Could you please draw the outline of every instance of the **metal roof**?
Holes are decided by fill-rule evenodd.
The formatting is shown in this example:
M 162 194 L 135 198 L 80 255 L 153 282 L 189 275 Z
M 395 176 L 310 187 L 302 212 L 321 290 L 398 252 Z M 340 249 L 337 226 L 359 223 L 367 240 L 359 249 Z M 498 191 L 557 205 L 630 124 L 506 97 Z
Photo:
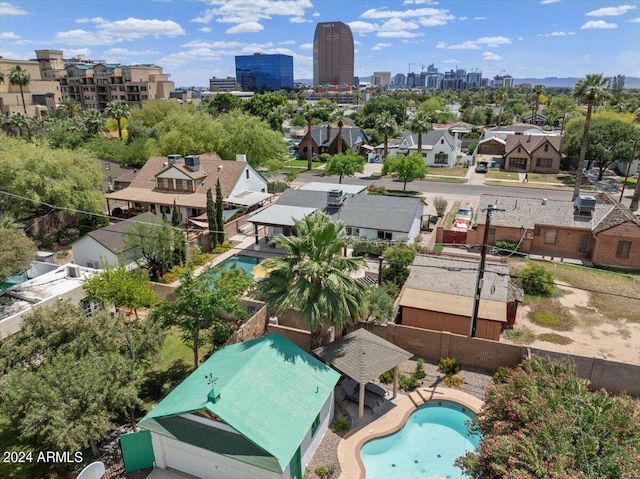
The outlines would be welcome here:
M 361 384 L 365 384 L 375 378 L 413 356 L 410 352 L 405 351 L 392 343 L 366 330 L 361 328 L 325 346 L 315 349 L 314 353 L 340 371 Z
M 340 190 L 347 194 L 358 194 L 362 192 L 367 189 L 367 185 L 336 184 L 336 183 L 309 182 L 303 185 L 298 188 L 300 190 L 307 190 L 314 191 L 327 192 L 333 190 Z
M 280 205 L 278 204 L 274 204 L 254 215 L 247 220 L 252 223 L 257 224 L 280 226 L 295 226 L 295 220 L 300 220 L 316 211 L 316 208 Z
M 471 317 L 474 298 L 467 296 L 462 296 L 455 294 L 415 289 L 404 287 L 399 303 L 400 306 L 413 308 L 428 311 L 432 311 L 461 316 Z M 505 303 L 500 301 L 481 299 L 478 310 L 478 317 L 482 319 L 486 319 L 494 321 L 506 322 L 506 317 L 507 309 Z
M 159 419 L 201 411 L 213 414 L 257 446 L 276 458 L 280 472 L 284 471 L 330 395 L 339 378 L 339 374 L 283 337 L 274 334 L 222 348 L 218 351 L 179 385 L 139 422 L 140 427 L 152 430 Z M 212 400 L 212 388 L 218 396 Z M 197 428 L 195 421 L 192 430 Z
M 225 203 L 244 207 L 248 207 L 253 206 L 262 202 L 274 196 L 273 194 L 269 193 L 245 190 L 232 196 L 225 198 Z

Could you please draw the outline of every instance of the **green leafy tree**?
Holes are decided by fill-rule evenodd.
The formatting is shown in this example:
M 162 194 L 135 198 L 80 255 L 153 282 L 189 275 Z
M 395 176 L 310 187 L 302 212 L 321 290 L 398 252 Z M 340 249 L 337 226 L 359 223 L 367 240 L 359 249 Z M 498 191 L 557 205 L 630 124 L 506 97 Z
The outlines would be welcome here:
M 364 160 L 360 155 L 350 150 L 346 152 L 334 155 L 329 159 L 324 170 L 328 174 L 339 176 L 339 183 L 341 184 L 343 176 L 351 177 L 357 172 L 362 173 L 364 170 Z
M 29 267 L 30 263 L 35 260 L 36 254 L 36 244 L 21 231 L 15 228 L 8 228 L 3 225 L 0 228 L 0 283 L 9 276 Z
M 297 112 L 305 119 L 307 126 L 307 133 L 310 137 L 311 133 L 312 124 L 317 115 L 319 110 L 314 105 L 308 104 L 304 104 Z M 313 153 L 310 145 L 307 150 L 307 170 L 311 172 L 313 164 L 312 166 Z
M 151 319 L 160 323 L 166 327 L 175 326 L 182 330 L 184 340 L 193 350 L 194 369 L 198 367 L 200 358 L 199 351 L 206 338 L 201 333 L 225 321 L 220 316 L 221 311 L 241 317 L 243 313 L 240 307 L 240 300 L 243 293 L 250 287 L 253 282 L 242 269 L 232 269 L 213 274 L 209 271 L 195 277 L 190 270 L 181 277 L 181 282 L 175 292 L 176 300 L 173 302 L 165 301 L 152 311 Z
M 295 236 L 278 235 L 271 240 L 285 253 L 283 257 L 266 259 L 261 263 L 270 275 L 258 283 L 259 292 L 271 308 L 281 314 L 290 309 L 299 310 L 311 332 L 311 345 L 313 349 L 321 344 L 324 329 L 332 326 L 340 329 L 364 316 L 365 312 L 367 286 L 355 280 L 350 274 L 362 268 L 365 264 L 362 258 L 344 257 L 341 252 L 353 240 L 346 235 L 344 225 L 332 221 L 323 213 L 315 213 L 295 222 Z
M 130 115 L 130 110 L 128 105 L 115 100 L 108 103 L 105 109 L 105 115 L 109 118 L 113 118 L 117 123 L 117 128 L 120 140 L 122 140 L 122 126 L 121 119 L 127 119 Z
M 397 311 L 394 305 L 393 298 L 382 288 L 374 287 L 370 287 L 367 302 L 368 319 L 379 324 L 390 322 L 395 318 Z
M 136 319 L 138 318 L 138 310 L 143 307 L 150 307 L 156 302 L 156 295 L 151 287 L 148 276 L 140 269 L 128 271 L 123 264 L 116 266 L 107 263 L 103 271 L 85 280 L 83 284 L 83 288 L 88 298 L 114 307 L 118 313 L 124 308 L 134 312 Z
M 10 71 L 8 76 L 10 85 L 19 87 L 24 111 L 24 114 L 27 115 L 27 111 L 26 106 L 24 95 L 24 88 L 30 84 L 31 79 L 30 74 L 26 71 L 19 65 L 15 65 Z
M 532 117 L 532 123 L 536 123 L 541 98 L 545 90 L 544 85 L 538 85 L 534 86 L 532 90 L 534 97 L 534 105 Z
M 427 112 L 423 111 L 418 111 L 409 124 L 409 128 L 411 132 L 416 134 L 418 139 L 418 153 L 422 156 L 422 138 L 423 134 L 427 133 L 432 130 L 431 118 Z
M 174 260 L 174 264 L 179 265 L 184 265 L 186 260 L 186 241 L 184 236 L 182 215 L 174 199 L 172 207 L 171 224 L 174 228 L 173 232 L 174 236 L 174 248 L 173 252 Z
M 237 96 L 227 92 L 219 93 L 214 96 L 203 101 L 202 106 L 209 114 L 216 116 L 222 113 L 226 113 L 236 109 L 242 108 L 242 99 Z
M 482 432 L 483 437 L 477 449 L 458 459 L 457 463 L 470 478 L 545 479 L 552 477 L 575 478 L 632 478 L 638 476 L 637 459 L 640 454 L 640 419 L 636 401 L 625 395 L 615 396 L 603 391 L 590 391 L 588 381 L 579 378 L 574 362 L 535 357 L 524 361 L 503 383 L 490 385 L 485 396 L 485 404 L 473 430 Z
M 128 228 L 126 233 L 125 250 L 131 250 L 141 259 L 144 266 L 148 269 L 151 281 L 157 281 L 175 265 L 175 258 L 173 252 L 175 244 L 174 228 L 162 220 L 162 223 L 153 224 L 141 223 L 137 223 Z
M 223 197 L 219 177 L 216 182 L 216 222 L 218 227 L 217 238 L 217 243 L 220 244 L 224 243 L 225 238 L 224 225 L 224 219 L 223 214 L 224 210 Z
M 151 128 L 156 127 L 163 122 L 169 117 L 177 113 L 193 114 L 197 111 L 192 105 L 182 105 L 176 101 L 172 100 L 164 100 L 152 99 L 144 102 L 141 108 L 136 108 L 131 111 L 131 121 L 141 121 L 147 127 Z
M 20 112 L 11 113 L 8 119 L 8 124 L 9 128 L 13 131 L 16 136 L 21 137 L 25 132 L 27 137 L 30 141 L 31 137 L 31 133 L 29 123 L 29 118 L 24 114 Z
M 551 296 L 555 294 L 556 290 L 554 283 L 552 274 L 539 264 L 530 264 L 521 271 L 520 283 L 525 293 L 534 296 Z
M 218 215 L 217 216 L 216 204 L 213 199 L 213 197 L 210 187 L 206 194 L 206 210 L 208 221 L 209 237 L 212 249 L 216 247 L 218 243 L 218 233 L 219 227 L 217 219 Z
M 287 96 L 279 92 L 268 92 L 266 93 L 258 93 L 254 95 L 248 100 L 242 104 L 242 109 L 249 114 L 257 117 L 264 121 L 268 121 L 272 112 L 279 106 L 287 107 Z
M 382 169 L 382 174 L 385 175 L 389 174 L 399 179 L 403 180 L 403 190 L 406 190 L 407 181 L 418 179 L 424 179 L 428 170 L 421 155 L 416 153 L 411 155 L 393 155 L 386 159 Z
M 356 118 L 358 125 L 368 129 L 376 129 L 379 115 L 387 113 L 392 117 L 396 125 L 403 125 L 406 118 L 406 102 L 403 100 L 395 99 L 387 95 L 379 95 L 369 100 L 364 104 Z
M 382 112 L 377 116 L 376 123 L 376 129 L 378 133 L 384 137 L 384 149 L 383 156 L 386 160 L 388 153 L 388 140 L 390 136 L 395 136 L 398 131 L 398 125 L 396 121 L 390 112 Z
M 579 80 L 574 87 L 572 94 L 575 100 L 586 101 L 587 105 L 586 115 L 583 134 L 582 138 L 575 184 L 573 195 L 573 199 L 577 198 L 580 193 L 581 182 L 588 143 L 590 126 L 592 111 L 597 102 L 601 101 L 606 94 L 605 87 L 608 82 L 608 78 L 606 78 L 601 74 L 587 74 L 584 79 Z
M 271 113 L 269 117 L 269 123 L 273 129 L 277 129 L 277 131 L 282 132 L 283 130 L 282 126 L 284 122 L 284 120 L 290 117 L 292 112 L 290 107 L 287 103 L 287 105 L 280 105 L 275 108 Z
M 160 133 L 159 148 L 162 155 L 177 154 L 185 155 L 210 152 L 220 152 L 222 144 L 222 138 L 225 133 L 222 124 L 212 118 L 207 113 L 188 108 L 173 111 L 161 122 L 156 125 Z
M 387 265 L 383 271 L 383 280 L 393 282 L 397 287 L 401 288 L 409 275 L 409 266 L 413 263 L 416 253 L 414 249 L 404 244 L 396 244 L 386 248 L 383 253 L 384 260 Z

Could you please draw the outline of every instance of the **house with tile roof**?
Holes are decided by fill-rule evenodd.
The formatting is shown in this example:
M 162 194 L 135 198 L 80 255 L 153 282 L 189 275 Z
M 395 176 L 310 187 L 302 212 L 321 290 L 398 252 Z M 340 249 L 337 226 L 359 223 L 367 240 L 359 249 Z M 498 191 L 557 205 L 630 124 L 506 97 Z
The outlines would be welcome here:
M 202 215 L 206 208 L 206 192 L 210 188 L 215 196 L 216 183 L 219 179 L 226 208 L 240 208 L 245 210 L 262 204 L 272 196 L 267 191 L 267 181 L 247 163 L 245 155 L 237 155 L 237 161 L 222 160 L 215 152 L 198 155 L 174 155 L 151 157 L 131 180 L 128 186 L 106 195 L 108 211 L 113 214 L 115 208 L 119 208 L 126 213 L 150 211 L 160 217 L 164 216 L 170 219 L 174 200 L 182 215 L 185 225 L 190 218 Z
M 139 429 L 150 432 L 155 468 L 168 468 L 200 478 L 250 478 L 281 479 L 300 478 L 333 418 L 334 410 L 334 388 L 341 375 L 281 336 L 275 334 L 221 348 L 172 391 L 139 422 Z
M 444 331 L 467 336 L 469 332 L 475 292 L 478 263 L 477 256 L 468 258 L 425 255 L 416 255 L 408 277 L 399 296 L 399 322 L 403 325 L 439 331 Z M 486 263 L 476 327 L 476 337 L 498 341 L 503 327 L 515 322 L 518 303 L 523 301 L 523 290 L 510 282 L 508 265 L 504 262 L 490 261 Z
M 480 211 L 496 201 L 501 211 L 495 213 L 492 219 L 488 236 L 488 243 L 492 245 L 499 240 L 517 241 L 522 252 L 558 257 L 581 258 L 598 265 L 640 269 L 640 221 L 623 205 L 606 194 L 599 193 L 594 196 L 581 196 L 575 203 L 570 201 L 504 196 L 482 195 L 480 202 Z M 482 242 L 486 219 L 484 214 L 479 214 L 475 235 L 469 234 L 466 241 L 471 244 L 478 244 Z
M 313 126 L 306 133 L 299 145 L 299 153 L 302 158 L 307 158 L 310 149 L 312 156 L 319 156 L 325 153 L 333 155 L 340 151 L 344 152 L 351 150 L 359 154 L 365 154 L 365 150 L 361 147 L 368 144 L 369 139 L 364 130 L 358 127 L 344 126 L 341 128 L 327 124 L 319 126 Z M 342 144 L 339 149 L 340 138 L 341 137 Z
M 557 136 L 539 135 L 507 135 L 504 151 L 504 167 L 505 171 L 509 171 L 543 173 L 558 173 L 560 169 L 562 157 L 560 149 L 561 147 L 561 137 Z

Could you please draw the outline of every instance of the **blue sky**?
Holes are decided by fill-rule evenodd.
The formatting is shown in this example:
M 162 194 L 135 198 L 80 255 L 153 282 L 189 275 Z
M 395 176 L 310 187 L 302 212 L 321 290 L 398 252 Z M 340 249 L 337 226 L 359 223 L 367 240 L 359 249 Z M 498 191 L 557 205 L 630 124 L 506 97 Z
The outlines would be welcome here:
M 153 63 L 162 66 L 178 86 L 207 86 L 210 76 L 234 76 L 234 55 L 258 52 L 288 54 L 294 56 L 294 78 L 312 78 L 312 46 L 315 23 L 322 21 L 343 21 L 351 26 L 356 44 L 355 75 L 368 76 L 374 71 L 407 72 L 410 62 L 413 72 L 433 62 L 441 71 L 453 68 L 478 69 L 487 77 L 507 72 L 517 78 L 555 76 L 583 77 L 587 73 L 621 74 L 640 77 L 640 0 L 611 1 L 589 0 L 441 0 L 368 1 L 356 0 L 102 0 L 12 0 L 0 2 L 0 54 L 5 58 L 27 59 L 35 57 L 34 49 L 63 49 L 66 57 L 84 53 L 90 58 L 126 64 Z

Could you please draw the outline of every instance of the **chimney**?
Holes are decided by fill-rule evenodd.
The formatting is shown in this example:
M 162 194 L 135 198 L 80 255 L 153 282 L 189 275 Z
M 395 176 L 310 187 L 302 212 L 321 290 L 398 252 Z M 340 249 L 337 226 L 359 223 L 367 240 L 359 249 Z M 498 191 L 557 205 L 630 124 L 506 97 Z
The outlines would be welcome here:
M 531 135 L 528 135 L 527 142 L 528 144 L 531 140 Z
M 327 134 L 327 139 L 328 141 L 331 137 L 331 125 L 329 124 L 327 124 L 327 130 L 326 128 Z
M 245 162 L 247 161 L 246 154 L 236 154 L 236 161 L 240 161 Z

